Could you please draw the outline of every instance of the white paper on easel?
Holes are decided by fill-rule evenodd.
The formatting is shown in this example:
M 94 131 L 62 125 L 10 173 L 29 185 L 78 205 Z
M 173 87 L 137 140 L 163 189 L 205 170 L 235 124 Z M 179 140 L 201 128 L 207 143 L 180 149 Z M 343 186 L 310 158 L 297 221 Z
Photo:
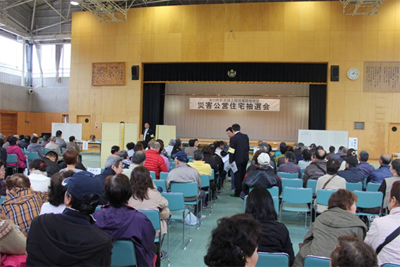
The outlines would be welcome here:
M 88 150 L 89 144 L 89 142 L 87 141 L 83 141 L 82 144 L 82 150 Z
M 232 173 L 236 173 L 238 170 L 235 160 L 233 163 L 232 161 L 231 170 L 234 172 Z

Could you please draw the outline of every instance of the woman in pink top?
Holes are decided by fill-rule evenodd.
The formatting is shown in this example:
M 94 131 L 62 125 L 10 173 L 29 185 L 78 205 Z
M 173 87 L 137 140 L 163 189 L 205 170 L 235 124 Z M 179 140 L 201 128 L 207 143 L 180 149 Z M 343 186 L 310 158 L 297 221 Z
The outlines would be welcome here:
M 7 154 L 15 154 L 17 155 L 18 163 L 9 163 L 8 165 L 12 167 L 17 167 L 19 168 L 18 172 L 22 173 L 24 171 L 22 170 L 26 168 L 26 162 L 27 156 L 23 154 L 21 148 L 17 145 L 18 139 L 14 136 L 10 138 L 9 143 L 10 144 L 8 148 L 7 146 Z

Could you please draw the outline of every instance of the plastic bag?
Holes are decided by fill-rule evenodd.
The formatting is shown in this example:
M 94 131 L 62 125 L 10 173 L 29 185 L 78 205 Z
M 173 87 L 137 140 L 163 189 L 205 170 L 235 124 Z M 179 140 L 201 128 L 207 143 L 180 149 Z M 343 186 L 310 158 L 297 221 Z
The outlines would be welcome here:
M 191 212 L 190 213 L 189 212 L 185 218 L 184 224 L 185 223 L 187 225 L 197 225 L 197 222 L 198 218 Z

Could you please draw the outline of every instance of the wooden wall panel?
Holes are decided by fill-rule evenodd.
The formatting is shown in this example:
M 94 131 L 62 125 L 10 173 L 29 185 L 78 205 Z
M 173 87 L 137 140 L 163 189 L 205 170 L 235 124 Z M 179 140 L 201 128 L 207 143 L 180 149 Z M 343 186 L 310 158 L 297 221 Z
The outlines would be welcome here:
M 387 141 L 387 129 L 390 122 L 399 122 L 400 116 L 396 107 L 400 94 L 394 93 L 363 93 L 363 61 L 400 61 L 400 2 L 395 0 L 386 0 L 379 9 L 378 15 L 368 16 L 346 16 L 342 14 L 342 4 L 338 2 L 277 2 L 242 4 L 173 6 L 131 9 L 126 22 L 103 24 L 88 12 L 74 12 L 72 27 L 72 59 L 70 85 L 70 121 L 76 120 L 76 116 L 84 112 L 92 116 L 92 122 L 118 122 L 122 120 L 141 125 L 142 78 L 138 81 L 130 81 L 130 66 L 150 62 L 226 62 L 230 61 L 251 62 L 326 62 L 330 65 L 340 65 L 340 82 L 328 82 L 327 130 L 347 130 L 353 135 L 360 138 L 359 143 L 360 149 L 367 149 L 373 158 L 378 158 Z M 118 61 L 127 61 L 127 82 L 125 87 L 121 88 L 108 87 L 92 88 L 90 84 L 91 63 L 101 61 L 109 62 Z M 362 73 L 357 81 L 348 81 L 346 74 L 349 67 L 358 67 Z M 365 121 L 366 129 L 362 131 L 353 130 L 354 120 Z M 92 130 L 100 139 L 100 129 L 92 125 Z

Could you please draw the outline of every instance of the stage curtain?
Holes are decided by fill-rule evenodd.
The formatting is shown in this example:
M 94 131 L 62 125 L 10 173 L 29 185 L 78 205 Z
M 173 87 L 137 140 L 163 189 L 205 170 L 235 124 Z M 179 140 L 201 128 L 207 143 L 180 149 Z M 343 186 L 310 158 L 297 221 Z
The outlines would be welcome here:
M 142 121 L 144 125 L 146 122 L 150 124 L 150 128 L 155 132 L 157 124 L 164 124 L 164 112 L 165 90 L 165 83 L 157 83 L 153 84 L 143 84 L 143 108 Z
M 327 89 L 326 85 L 310 85 L 309 100 L 309 130 L 326 130 L 326 118 L 327 96 Z

